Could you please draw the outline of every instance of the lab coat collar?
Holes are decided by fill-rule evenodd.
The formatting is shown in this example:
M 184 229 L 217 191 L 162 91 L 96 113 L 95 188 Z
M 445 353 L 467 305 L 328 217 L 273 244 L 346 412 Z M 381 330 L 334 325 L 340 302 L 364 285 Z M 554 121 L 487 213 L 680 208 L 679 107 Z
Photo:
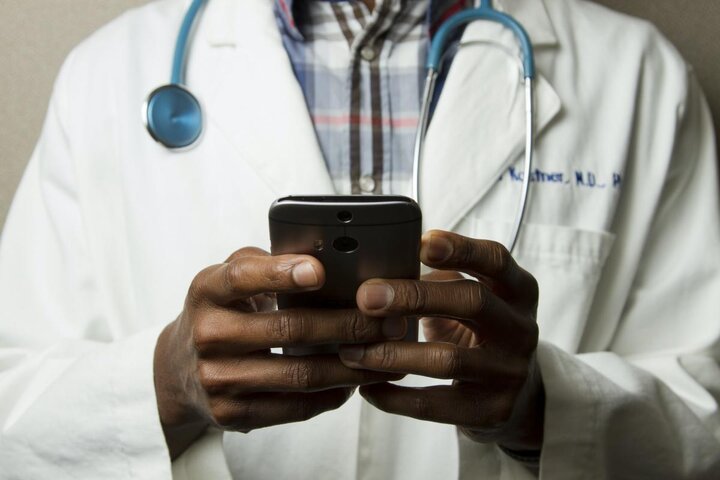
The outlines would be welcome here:
M 544 47 L 557 46 L 558 42 L 557 36 L 553 25 L 547 11 L 545 3 L 548 0 L 495 0 L 495 7 L 499 10 L 509 14 L 519 21 L 527 31 L 531 39 L 532 43 L 535 47 Z
M 521 172 L 525 141 L 524 84 L 518 68 L 497 68 L 498 63 L 507 60 L 507 52 L 486 48 L 473 59 L 456 57 L 440 98 L 427 134 L 420 179 L 420 203 L 424 216 L 424 226 L 428 229 L 453 230 L 465 217 L 491 190 L 510 166 L 517 162 L 517 170 Z M 540 74 L 535 79 L 535 144 L 561 109 L 561 102 L 553 88 Z M 514 201 L 501 213 L 510 220 L 515 214 L 517 206 Z M 535 150 L 535 165 L 541 164 L 543 160 Z M 520 191 L 518 182 L 516 196 L 519 202 Z
M 468 24 L 459 42 L 468 46 L 459 50 L 449 71 L 428 130 L 420 179 L 420 204 L 424 213 L 425 227 L 452 230 L 491 189 L 506 170 L 523 156 L 526 133 L 525 126 L 525 107 L 523 74 L 519 60 L 521 54 L 516 38 L 508 29 L 497 23 L 480 21 Z M 537 140 L 561 109 L 561 101 L 552 86 L 540 73 L 536 73 L 534 92 L 535 127 L 534 135 Z M 505 0 L 504 5 L 522 21 L 525 16 L 538 15 L 542 20 L 525 24 L 547 45 L 555 44 L 555 34 L 541 0 Z M 516 205 L 511 205 L 505 213 L 509 217 L 515 214 Z M 536 155 L 536 164 L 544 160 Z
M 495 7 L 515 17 L 524 27 L 528 33 L 534 46 L 556 46 L 558 41 L 554 27 L 546 9 L 545 0 L 495 0 Z M 205 29 L 205 37 L 209 45 L 216 47 L 229 46 L 236 46 L 241 35 L 238 31 L 238 4 L 247 2 L 247 0 L 211 0 L 207 5 L 202 22 L 206 22 L 210 28 Z M 264 7 L 271 11 L 276 0 L 249 0 L 257 7 Z
M 233 32 L 237 40 L 234 48 L 228 48 L 219 56 L 212 74 L 217 80 L 206 100 L 208 122 L 232 144 L 239 157 L 250 165 L 275 197 L 293 194 L 332 194 L 334 190 L 300 86 L 296 80 L 277 25 L 272 0 L 215 0 L 208 4 L 210 21 L 200 25 L 198 35 L 214 35 L 223 32 L 222 28 L 215 30 L 218 12 L 224 13 L 226 26 L 230 8 L 234 9 L 234 23 Z M 517 49 L 517 43 L 510 31 L 495 23 L 475 22 L 466 28 L 460 42 L 497 43 L 501 48 L 461 49 L 452 65 L 429 129 L 421 178 L 422 205 L 426 227 L 450 230 L 487 194 L 507 167 L 522 156 L 525 135 L 522 76 L 508 49 Z M 536 139 L 561 109 L 560 99 L 548 82 L 539 74 L 536 83 Z M 545 20 L 531 23 L 536 34 L 540 25 L 547 26 L 545 41 L 554 36 L 541 0 L 518 0 L 516 4 L 528 3 L 536 6 L 522 9 L 523 15 L 533 15 L 540 6 Z M 505 0 L 508 6 L 516 0 Z
M 212 0 L 208 5 L 209 22 L 199 24 L 198 34 L 211 36 L 230 32 L 221 28 L 213 32 L 217 25 L 229 26 L 217 16 L 218 11 L 229 16 L 232 8 L 235 20 L 233 28 L 237 41 L 235 48 L 226 48 L 215 55 L 197 56 L 215 59 L 210 72 L 203 75 L 214 77 L 203 90 L 207 92 L 201 100 L 207 107 L 207 135 L 221 134 L 223 139 L 231 144 L 240 161 L 246 162 L 260 178 L 274 197 L 296 194 L 333 194 L 334 187 L 321 152 L 301 88 L 296 80 L 279 32 L 273 10 L 273 2 L 265 0 Z M 230 46 L 218 37 L 217 42 Z M 203 68 L 197 60 L 195 68 Z

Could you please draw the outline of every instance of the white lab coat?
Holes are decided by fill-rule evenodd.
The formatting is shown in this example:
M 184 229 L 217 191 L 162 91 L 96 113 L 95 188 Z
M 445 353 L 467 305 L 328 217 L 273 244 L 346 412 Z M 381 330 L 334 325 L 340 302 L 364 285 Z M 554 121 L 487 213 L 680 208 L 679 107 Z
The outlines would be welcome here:
M 268 247 L 266 212 L 273 199 L 285 194 L 333 192 L 305 105 L 274 23 L 271 0 L 211 0 L 192 43 L 187 80 L 206 112 L 205 134 L 197 148 L 183 153 L 169 153 L 151 140 L 140 121 L 140 107 L 147 93 L 167 80 L 177 27 L 188 2 L 161 0 L 128 13 L 93 35 L 70 55 L 57 81 L 43 133 L 21 184 L 3 232 L 0 255 L 0 478 L 228 478 L 231 470 L 237 478 L 379 479 L 528 478 L 532 474 L 492 445 L 476 444 L 457 434 L 454 427 L 383 414 L 355 396 L 344 407 L 307 422 L 238 434 L 209 433 L 171 466 L 158 419 L 152 379 L 153 348 L 159 331 L 180 312 L 188 285 L 196 273 L 245 245 Z M 714 142 L 709 113 L 693 76 L 674 49 L 649 25 L 579 0 L 504 0 L 500 5 L 524 22 L 537 49 L 538 169 L 516 259 L 539 280 L 541 344 L 537 350 L 547 394 L 542 478 L 720 478 L 718 341 L 720 337 L 720 232 Z M 452 229 L 467 235 L 505 240 L 519 199 L 520 184 L 508 168 L 520 168 L 524 135 L 522 83 L 515 62 L 503 49 L 487 45 L 461 51 L 453 65 L 430 129 L 422 181 L 425 228 Z M 511 35 L 494 24 L 478 23 L 467 29 L 464 39 L 498 43 L 516 50 Z

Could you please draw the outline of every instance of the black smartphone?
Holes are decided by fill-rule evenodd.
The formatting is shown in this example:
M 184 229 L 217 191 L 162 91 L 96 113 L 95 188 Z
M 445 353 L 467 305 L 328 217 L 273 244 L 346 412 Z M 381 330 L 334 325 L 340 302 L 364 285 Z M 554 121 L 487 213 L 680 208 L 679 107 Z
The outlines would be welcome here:
M 311 292 L 278 295 L 278 308 L 335 308 L 339 309 L 356 308 L 356 293 L 359 286 L 367 280 L 374 278 L 403 279 L 418 279 L 420 274 L 419 254 L 422 223 L 421 209 L 414 200 L 401 196 L 374 196 L 351 195 L 347 196 L 290 196 L 275 201 L 270 209 L 269 216 L 271 251 L 273 255 L 288 254 L 307 254 L 315 257 L 325 266 L 326 282 L 321 289 Z M 286 348 L 284 354 L 301 355 L 338 352 L 338 345 L 319 345 L 314 347 Z M 417 340 L 417 323 L 409 322 L 407 340 Z

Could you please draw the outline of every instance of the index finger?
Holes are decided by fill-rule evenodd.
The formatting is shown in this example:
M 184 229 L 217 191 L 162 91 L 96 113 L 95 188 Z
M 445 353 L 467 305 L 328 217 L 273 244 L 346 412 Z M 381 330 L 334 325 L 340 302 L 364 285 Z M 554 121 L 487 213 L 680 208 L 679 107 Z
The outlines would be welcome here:
M 448 232 L 437 230 L 432 230 L 423 235 L 420 257 L 423 263 L 433 268 L 444 270 L 454 270 L 463 272 L 478 278 L 485 277 L 501 283 L 513 291 L 519 293 L 537 293 L 537 283 L 531 275 L 517 264 L 508 250 L 500 243 L 488 240 L 475 239 Z
M 218 305 L 225 305 L 263 293 L 287 293 L 319 289 L 325 283 L 325 273 L 322 264 L 312 256 L 304 255 L 256 256 L 247 255 L 207 269 L 199 275 L 194 283 L 196 294 Z

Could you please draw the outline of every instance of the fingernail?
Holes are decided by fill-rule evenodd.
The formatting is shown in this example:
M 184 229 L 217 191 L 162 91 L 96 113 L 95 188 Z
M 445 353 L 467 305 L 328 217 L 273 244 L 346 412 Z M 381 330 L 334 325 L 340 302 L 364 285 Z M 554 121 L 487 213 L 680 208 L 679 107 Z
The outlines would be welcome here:
M 406 322 L 403 318 L 395 317 L 390 318 L 386 318 L 383 322 L 382 327 L 382 332 L 384 336 L 393 339 L 401 338 L 404 337 L 406 329 Z
M 386 307 L 392 303 L 394 296 L 394 291 L 390 286 L 382 284 L 372 284 L 364 286 L 365 297 L 364 302 L 366 308 L 372 310 L 379 310 Z
M 341 347 L 339 354 L 342 360 L 351 363 L 359 363 L 363 357 L 365 352 L 365 347 L 361 345 L 346 345 Z
M 293 267 L 292 272 L 292 277 L 297 286 L 308 287 L 316 286 L 318 282 L 318 278 L 313 265 L 307 262 L 303 262 Z
M 432 262 L 442 262 L 448 259 L 453 254 L 453 247 L 449 240 L 439 235 L 431 235 L 426 250 L 427 259 Z

